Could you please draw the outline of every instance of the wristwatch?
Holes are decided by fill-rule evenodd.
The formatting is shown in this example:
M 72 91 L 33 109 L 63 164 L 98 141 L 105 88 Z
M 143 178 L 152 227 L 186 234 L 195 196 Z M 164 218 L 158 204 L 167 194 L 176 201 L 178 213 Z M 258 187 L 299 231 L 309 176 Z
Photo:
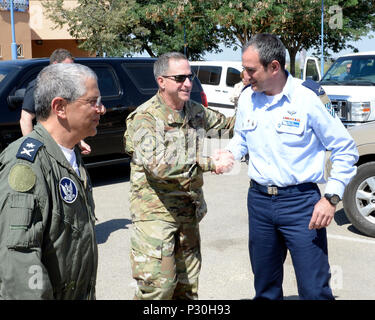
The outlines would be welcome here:
M 332 205 L 336 205 L 341 201 L 340 197 L 336 194 L 324 194 L 324 196 Z

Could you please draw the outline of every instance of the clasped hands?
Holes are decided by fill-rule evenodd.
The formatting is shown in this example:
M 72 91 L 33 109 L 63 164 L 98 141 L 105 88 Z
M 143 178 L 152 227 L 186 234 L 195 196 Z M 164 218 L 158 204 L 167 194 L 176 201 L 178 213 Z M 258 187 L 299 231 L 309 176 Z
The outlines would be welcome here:
M 228 172 L 233 168 L 234 162 L 234 158 L 233 154 L 229 151 L 228 150 L 218 149 L 219 150 L 215 150 L 213 154 L 212 159 L 215 165 L 215 169 L 213 172 L 217 174 L 220 174 Z

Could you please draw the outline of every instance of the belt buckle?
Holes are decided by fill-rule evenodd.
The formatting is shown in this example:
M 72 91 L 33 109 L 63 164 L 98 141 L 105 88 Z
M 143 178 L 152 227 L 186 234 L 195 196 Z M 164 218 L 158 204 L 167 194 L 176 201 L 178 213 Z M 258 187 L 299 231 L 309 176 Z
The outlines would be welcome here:
M 267 193 L 270 195 L 277 195 L 278 193 L 278 188 L 275 186 L 267 186 Z

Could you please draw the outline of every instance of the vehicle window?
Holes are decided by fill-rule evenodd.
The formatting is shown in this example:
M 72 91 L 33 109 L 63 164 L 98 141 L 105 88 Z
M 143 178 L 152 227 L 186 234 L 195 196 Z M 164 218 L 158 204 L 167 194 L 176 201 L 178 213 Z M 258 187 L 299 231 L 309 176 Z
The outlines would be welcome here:
M 200 66 L 197 68 L 193 67 L 193 70 L 196 74 L 202 84 L 217 85 L 219 85 L 222 71 L 222 67 L 212 66 Z
M 306 72 L 306 77 L 316 81 L 319 79 L 319 75 L 317 70 L 316 68 L 315 61 L 311 60 L 309 60 L 307 61 Z
M 120 88 L 119 88 L 117 79 L 115 74 L 111 68 L 107 66 L 92 66 L 91 64 L 90 69 L 91 67 L 96 74 L 97 74 L 98 80 L 98 86 L 102 97 L 111 96 L 118 96 L 119 94 Z
M 226 85 L 232 87 L 233 87 L 236 83 L 241 82 L 240 71 L 234 68 L 230 67 L 227 70 Z
M 10 74 L 11 74 L 12 68 L 9 68 L 4 67 L 0 68 L 0 85 L 2 81 Z
M 153 70 L 153 64 L 149 63 L 123 63 L 122 66 L 125 71 L 132 80 L 140 92 L 149 94 L 155 92 L 158 88 L 157 84 L 154 77 Z
M 366 85 L 370 82 L 375 83 L 375 57 L 371 56 L 355 56 L 357 57 L 352 57 L 338 58 L 335 62 L 327 72 L 322 80 L 326 82 L 332 82 L 338 84 L 348 84 L 348 82 L 352 82 L 358 85 Z

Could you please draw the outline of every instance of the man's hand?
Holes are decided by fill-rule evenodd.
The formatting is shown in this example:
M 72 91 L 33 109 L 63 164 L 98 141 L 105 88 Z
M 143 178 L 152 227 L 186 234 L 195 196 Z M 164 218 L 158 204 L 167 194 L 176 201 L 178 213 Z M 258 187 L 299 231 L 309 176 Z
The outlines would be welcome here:
M 309 225 L 308 229 L 318 229 L 326 227 L 330 224 L 334 216 L 336 210 L 336 206 L 333 205 L 324 197 L 318 201 L 314 207 L 314 210 Z
M 80 145 L 78 145 L 81 150 L 81 153 L 85 155 L 87 155 L 91 153 L 91 149 L 90 145 L 89 145 L 83 140 L 81 140 L 79 144 Z
M 234 162 L 234 157 L 232 153 L 226 150 L 215 150 L 212 159 L 214 163 L 216 168 L 214 172 L 217 174 L 221 174 L 227 172 L 228 172 L 233 168 Z

